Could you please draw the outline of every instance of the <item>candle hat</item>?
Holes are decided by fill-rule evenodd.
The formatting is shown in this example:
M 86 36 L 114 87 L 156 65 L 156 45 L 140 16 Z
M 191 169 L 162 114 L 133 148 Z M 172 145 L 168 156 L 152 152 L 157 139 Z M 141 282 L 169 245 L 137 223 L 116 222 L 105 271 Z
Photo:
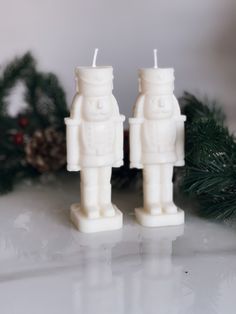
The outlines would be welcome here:
M 90 84 L 97 84 L 101 85 L 106 84 L 111 81 L 113 80 L 113 68 L 109 66 L 106 66 L 102 67 L 77 67 L 76 70 L 76 74 L 77 78 L 85 83 Z
M 97 67 L 77 67 L 76 71 L 77 89 L 80 93 L 90 96 L 99 96 L 106 95 L 112 92 L 113 86 L 113 68 L 109 66 L 99 67 L 101 66 Z
M 140 91 L 143 92 L 149 92 L 166 93 L 173 92 L 174 88 L 174 69 L 172 68 L 144 68 L 139 70 Z
M 170 83 L 174 81 L 174 69 L 172 68 L 144 68 L 139 70 L 139 77 L 143 80 L 147 81 L 148 82 L 159 84 L 166 84 Z

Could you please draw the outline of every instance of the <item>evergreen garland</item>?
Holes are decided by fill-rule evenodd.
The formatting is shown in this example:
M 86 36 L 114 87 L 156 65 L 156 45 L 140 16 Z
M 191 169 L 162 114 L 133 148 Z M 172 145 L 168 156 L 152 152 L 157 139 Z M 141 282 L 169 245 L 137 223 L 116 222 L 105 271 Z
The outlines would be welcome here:
M 197 200 L 199 214 L 205 217 L 217 219 L 218 220 L 227 219 L 236 214 L 236 144 L 234 135 L 231 135 L 225 123 L 225 117 L 220 107 L 214 103 L 210 104 L 207 100 L 201 101 L 189 93 L 185 93 L 181 101 L 183 108 L 183 113 L 187 115 L 185 138 L 186 164 L 183 170 L 182 182 L 181 187 L 183 192 L 190 197 Z
M 5 67 L 0 78 L 0 193 L 4 193 L 11 190 L 16 182 L 24 178 L 32 178 L 41 174 L 38 169 L 27 163 L 26 156 L 26 143 L 30 141 L 36 131 L 41 132 L 47 128 L 53 128 L 54 132 L 64 132 L 64 117 L 68 115 L 65 97 L 65 94 L 56 76 L 51 73 L 42 73 L 37 70 L 36 63 L 31 53 L 27 53 L 20 58 L 16 58 Z M 27 107 L 18 116 L 14 117 L 10 116 L 8 112 L 8 107 L 7 96 L 11 93 L 12 89 L 18 82 L 22 82 L 25 86 L 25 93 L 24 97 Z

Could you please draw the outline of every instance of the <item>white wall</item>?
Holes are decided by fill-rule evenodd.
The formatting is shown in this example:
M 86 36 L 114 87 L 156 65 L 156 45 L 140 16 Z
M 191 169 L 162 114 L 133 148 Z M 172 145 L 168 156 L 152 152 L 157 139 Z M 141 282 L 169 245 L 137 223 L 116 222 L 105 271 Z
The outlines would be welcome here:
M 129 0 L 0 0 L 0 64 L 4 63 L 15 55 L 30 50 L 34 53 L 42 70 L 53 71 L 59 76 L 67 93 L 69 103 L 74 92 L 74 67 L 78 65 L 87 65 L 91 63 L 94 47 L 100 47 L 97 64 L 113 64 L 115 74 L 114 91 L 120 104 L 121 112 L 130 115 L 133 102 L 137 94 L 137 67 L 153 66 L 152 49 L 157 46 L 159 53 L 159 65 L 163 67 L 173 66 L 176 71 L 176 92 L 178 96 L 185 90 L 204 94 L 221 100 L 232 118 L 236 118 L 236 113 L 234 109 L 236 94 L 236 0 L 230 0 Z

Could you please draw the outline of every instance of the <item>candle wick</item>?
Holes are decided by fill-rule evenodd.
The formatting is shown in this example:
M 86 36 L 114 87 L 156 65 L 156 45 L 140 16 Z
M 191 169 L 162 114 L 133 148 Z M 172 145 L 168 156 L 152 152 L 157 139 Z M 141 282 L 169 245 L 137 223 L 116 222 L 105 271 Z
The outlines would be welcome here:
M 93 60 L 92 65 L 92 67 L 96 67 L 96 62 L 98 50 L 98 48 L 96 48 L 94 52 Z
M 153 50 L 154 58 L 154 68 L 158 68 L 157 55 L 157 49 L 155 49 Z

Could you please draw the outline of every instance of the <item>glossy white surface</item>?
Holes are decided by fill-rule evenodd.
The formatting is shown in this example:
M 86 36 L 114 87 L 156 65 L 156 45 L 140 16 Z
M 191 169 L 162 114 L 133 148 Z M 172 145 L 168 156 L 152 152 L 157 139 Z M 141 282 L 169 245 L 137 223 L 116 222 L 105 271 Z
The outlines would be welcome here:
M 79 233 L 69 221 L 69 204 L 78 200 L 79 180 L 71 179 L 72 175 L 68 175 L 62 182 L 56 181 L 48 182 L 43 186 L 39 184 L 19 186 L 13 193 L 0 198 L 1 217 L 0 224 L 0 314 L 58 314 L 125 313 L 129 314 L 170 313 L 215 313 L 235 313 L 236 303 L 235 293 L 236 285 L 236 235 L 234 229 L 189 216 L 184 227 L 146 228 L 140 226 L 134 221 L 133 210 L 140 203 L 141 199 L 138 194 L 130 191 L 114 192 L 114 200 L 124 214 L 124 228 L 121 230 L 88 235 Z

